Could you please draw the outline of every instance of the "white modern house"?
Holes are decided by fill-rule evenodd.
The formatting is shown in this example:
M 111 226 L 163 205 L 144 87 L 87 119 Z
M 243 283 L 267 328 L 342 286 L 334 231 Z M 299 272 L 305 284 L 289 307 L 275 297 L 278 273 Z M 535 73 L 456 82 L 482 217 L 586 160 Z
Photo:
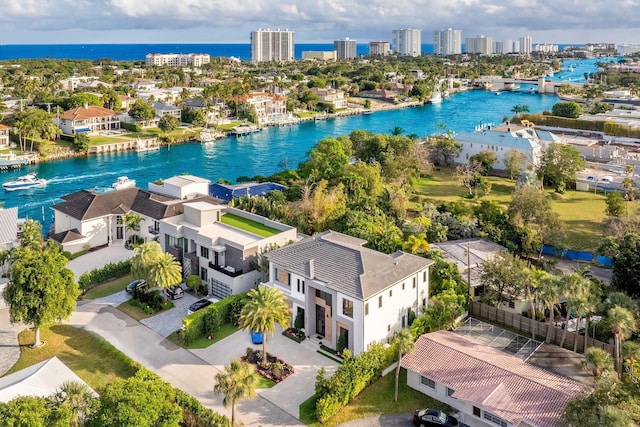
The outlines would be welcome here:
M 239 109 L 247 113 L 254 112 L 256 117 L 256 125 L 260 126 L 264 126 L 277 123 L 281 120 L 290 116 L 286 109 L 286 97 L 262 92 L 256 92 L 240 97 L 237 100 Z
M 471 157 L 485 150 L 490 150 L 496 153 L 497 161 L 492 167 L 497 170 L 505 170 L 504 162 L 506 154 L 513 150 L 526 155 L 526 161 L 522 166 L 527 169 L 534 168 L 540 164 L 544 148 L 552 142 L 561 142 L 559 137 L 550 132 L 538 130 L 531 126 L 524 126 L 506 123 L 498 127 L 482 126 L 473 132 L 464 132 L 454 135 L 454 140 L 461 145 L 461 151 L 455 159 L 456 163 L 467 163 Z
M 417 340 L 414 351 L 402 357 L 401 366 L 407 369 L 407 383 L 410 387 L 452 407 L 459 411 L 459 421 L 470 427 L 563 427 L 562 414 L 567 403 L 586 388 L 583 384 L 533 365 L 517 357 L 450 331 L 443 330 L 423 335 Z
M 342 90 L 329 87 L 325 88 L 313 88 L 312 91 L 317 95 L 319 99 L 319 103 L 330 104 L 337 110 L 343 109 L 347 108 L 347 99 L 345 98 L 345 94 Z
M 267 248 L 283 246 L 298 239 L 295 227 L 288 226 L 251 213 L 221 205 L 197 201 L 182 204 L 183 213 L 163 219 L 159 224 L 160 243 L 164 251 L 170 253 L 182 263 L 184 276 L 198 274 L 208 288 L 208 293 L 221 299 L 229 295 L 247 291 L 261 283 L 261 273 L 256 270 L 259 255 Z
M 10 147 L 10 132 L 11 128 L 5 125 L 1 124 L 0 125 L 0 149 L 5 149 Z
M 347 346 L 356 355 L 367 349 L 371 342 L 385 342 L 395 331 L 408 326 L 408 310 L 418 313 L 429 297 L 429 267 L 434 261 L 399 251 L 390 255 L 365 248 L 366 241 L 333 231 L 327 231 L 268 253 L 270 279 L 265 285 L 280 289 L 288 299 L 292 312 L 292 319 L 301 314 L 307 335 L 334 349 L 340 337 L 345 335 Z
M 146 241 L 155 240 L 159 234 L 159 222 L 163 219 L 179 214 L 183 211 L 183 204 L 188 201 L 206 201 L 213 204 L 222 204 L 221 200 L 208 196 L 209 180 L 189 175 L 184 175 L 150 183 L 148 191 L 133 187 L 104 193 L 100 193 L 90 190 L 82 190 L 62 197 L 63 202 L 52 206 L 54 213 L 54 224 L 50 237 L 62 245 L 64 249 L 73 253 L 85 248 L 116 244 L 125 245 L 127 237 L 135 234 Z M 124 217 L 130 213 L 140 215 L 141 220 L 136 230 L 127 230 Z
M 84 106 L 65 111 L 60 118 L 54 118 L 55 124 L 61 129 L 64 134 L 71 135 L 78 133 L 97 133 L 101 131 L 106 131 L 119 129 L 120 125 L 120 121 L 119 114 L 112 110 L 97 106 L 90 106 L 86 104 Z

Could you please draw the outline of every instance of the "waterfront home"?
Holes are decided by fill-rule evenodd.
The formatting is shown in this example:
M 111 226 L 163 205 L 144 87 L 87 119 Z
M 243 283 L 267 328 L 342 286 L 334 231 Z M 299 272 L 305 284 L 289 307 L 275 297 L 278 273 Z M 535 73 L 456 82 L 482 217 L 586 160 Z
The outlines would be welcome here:
M 550 372 L 528 363 L 517 357 L 453 332 L 443 330 L 422 335 L 415 344 L 415 349 L 402 358 L 401 366 L 407 369 L 407 383 L 410 387 L 452 407 L 459 411 L 459 421 L 470 427 L 512 427 L 521 426 L 544 427 L 559 427 L 563 425 L 562 414 L 567 403 L 586 388 L 576 381 Z
M 286 107 L 286 98 L 281 96 L 262 92 L 258 93 L 254 92 L 240 97 L 235 98 L 238 105 L 239 112 L 246 114 L 255 113 L 255 124 L 259 126 L 267 126 L 275 123 L 277 117 L 284 117 L 288 115 Z
M 271 182 L 263 182 L 261 183 L 250 182 L 231 185 L 217 183 L 211 184 L 209 188 L 209 195 L 228 202 L 235 198 L 244 197 L 264 196 L 271 191 L 284 191 L 286 187 L 280 184 Z
M 394 332 L 408 326 L 409 312 L 419 313 L 429 299 L 429 267 L 434 261 L 400 251 L 387 255 L 364 247 L 365 240 L 332 231 L 326 231 L 293 244 L 268 252 L 269 268 L 269 280 L 265 285 L 282 290 L 288 300 L 292 311 L 292 319 L 299 315 L 304 321 L 304 329 L 309 336 L 335 349 L 341 336 L 348 348 L 356 355 L 367 349 L 371 342 L 387 342 Z
M 385 100 L 391 102 L 393 102 L 396 98 L 396 97 L 400 95 L 398 91 L 393 90 L 381 89 L 379 88 L 377 89 L 360 91 L 357 95 L 361 97 Z
M 109 109 L 97 106 L 90 106 L 86 104 L 84 106 L 65 111 L 60 118 L 54 118 L 54 123 L 61 129 L 63 134 L 72 135 L 79 133 L 97 133 L 104 131 L 116 130 L 120 128 L 120 119 L 118 113 Z
M 167 115 L 172 116 L 176 118 L 181 122 L 181 108 L 175 105 L 162 102 L 156 102 L 151 105 L 155 109 L 156 117 L 159 119 Z
M 62 197 L 63 202 L 52 206 L 54 213 L 54 222 L 50 237 L 62 245 L 64 249 L 73 253 L 89 247 L 96 247 L 115 244 L 124 245 L 133 234 L 146 241 L 155 240 L 159 234 L 159 222 L 163 219 L 180 214 L 183 210 L 183 204 L 189 201 L 206 201 L 212 204 L 221 204 L 223 201 L 207 196 L 209 181 L 201 178 L 185 175 L 155 182 L 149 184 L 149 191 L 133 187 L 101 194 L 91 190 L 82 190 Z M 141 222 L 132 230 L 128 230 L 125 221 L 125 216 L 130 213 L 140 215 Z
M 222 100 L 214 98 L 209 99 L 195 98 L 183 100 L 183 107 L 192 111 L 201 110 L 205 115 L 205 119 L 207 123 L 213 123 L 230 115 L 230 109 Z
M 559 137 L 550 132 L 538 130 L 531 126 L 524 126 L 507 123 L 496 127 L 488 125 L 480 126 L 473 132 L 464 132 L 454 135 L 455 141 L 459 143 L 461 147 L 460 153 L 455 159 L 455 163 L 467 163 L 472 156 L 478 154 L 482 151 L 489 150 L 496 153 L 497 162 L 491 167 L 496 170 L 505 170 L 504 162 L 506 154 L 513 150 L 525 155 L 526 159 L 522 167 L 528 169 L 536 169 L 540 164 L 544 148 L 552 142 L 561 142 Z
M 5 149 L 10 147 L 10 132 L 11 128 L 8 126 L 1 124 L 0 125 L 0 149 Z
M 344 91 L 338 89 L 334 89 L 330 87 L 325 88 L 311 88 L 312 92 L 316 94 L 319 99 L 318 104 L 332 105 L 334 110 L 347 109 L 347 100 Z
M 273 246 L 279 247 L 296 240 L 297 232 L 296 228 L 247 212 L 222 205 L 217 205 L 200 201 L 195 201 L 182 204 L 182 213 L 161 220 L 159 226 L 159 240 L 163 250 L 173 255 L 182 264 L 184 276 L 199 275 L 209 294 L 221 299 L 230 295 L 247 291 L 255 287 L 260 283 L 261 275 L 256 269 L 261 253 Z

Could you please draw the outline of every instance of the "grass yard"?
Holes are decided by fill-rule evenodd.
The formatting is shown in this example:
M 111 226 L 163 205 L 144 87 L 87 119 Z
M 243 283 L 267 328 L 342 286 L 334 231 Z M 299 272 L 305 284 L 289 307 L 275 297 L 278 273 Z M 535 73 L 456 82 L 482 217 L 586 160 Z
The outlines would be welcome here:
M 241 120 L 235 120 L 237 121 L 232 121 L 229 123 L 224 124 L 216 125 L 216 128 L 222 131 L 226 131 L 228 132 L 232 130 L 235 127 L 245 122 Z
M 568 190 L 563 195 L 555 194 L 553 190 L 547 189 L 552 198 L 552 204 L 554 211 L 558 213 L 566 225 L 567 239 L 567 245 L 569 249 L 595 251 L 605 232 L 602 222 L 606 219 L 605 208 L 605 194 Z M 453 175 L 453 168 L 442 168 L 433 171 L 430 177 L 417 179 L 414 184 L 416 193 L 412 200 L 416 209 L 420 209 L 424 202 L 453 202 L 464 201 L 473 206 L 477 205 L 483 200 L 495 200 L 506 208 L 511 200 L 511 195 L 515 187 L 514 182 L 504 178 L 494 177 L 487 177 L 492 184 L 492 190 L 488 195 L 480 199 L 470 199 L 466 197 L 468 193 Z M 640 207 L 640 201 L 629 202 L 628 211 L 633 212 Z
M 202 337 L 192 342 L 187 345 L 183 345 L 179 339 L 177 331 L 168 336 L 167 339 L 177 345 L 182 347 L 186 349 L 199 349 L 206 348 L 214 343 L 219 341 L 236 332 L 240 329 L 239 328 L 229 323 L 224 323 L 226 324 L 221 325 L 219 331 L 215 333 L 215 337 L 214 340 L 210 340 L 206 337 Z
M 56 356 L 90 386 L 96 389 L 118 378 L 127 378 L 133 376 L 138 369 L 138 365 L 106 341 L 87 330 L 66 325 L 56 325 L 41 328 L 41 339 L 45 341 L 45 345 L 36 349 L 29 348 L 33 341 L 33 331 L 25 330 L 19 334 L 19 339 L 21 354 L 19 360 L 6 374 L 12 373 L 50 358 Z
M 138 321 L 154 316 L 166 310 L 173 308 L 174 304 L 169 300 L 165 304 L 169 303 L 169 307 L 150 314 L 144 311 L 139 307 L 131 305 L 128 300 L 117 306 L 117 309 Z
M 116 293 L 124 290 L 127 285 L 133 281 L 133 277 L 130 273 L 122 277 L 95 286 L 89 289 L 82 297 L 84 299 L 95 299 L 105 297 Z
M 300 418 L 303 423 L 313 427 L 332 427 L 353 420 L 386 414 L 399 413 L 411 413 L 420 408 L 435 408 L 450 412 L 451 408 L 444 404 L 408 387 L 406 369 L 401 369 L 399 380 L 398 400 L 394 402 L 395 376 L 395 371 L 379 379 L 368 387 L 345 407 L 341 409 L 338 413 L 324 424 L 320 424 L 315 417 L 315 396 L 302 403 L 300 407 Z
M 279 233 L 281 231 L 252 220 L 244 218 L 240 216 L 231 213 L 227 213 L 221 217 L 221 222 L 223 223 L 243 230 L 263 237 L 269 237 Z

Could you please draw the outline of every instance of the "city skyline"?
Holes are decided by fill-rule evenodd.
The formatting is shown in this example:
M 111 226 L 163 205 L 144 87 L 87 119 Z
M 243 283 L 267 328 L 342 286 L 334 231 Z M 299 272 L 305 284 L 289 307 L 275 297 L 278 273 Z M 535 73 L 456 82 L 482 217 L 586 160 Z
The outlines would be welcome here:
M 478 0 L 401 0 L 391 3 L 380 0 L 354 0 L 344 3 L 327 0 L 316 1 L 300 0 L 292 4 L 263 0 L 252 2 L 220 2 L 208 0 L 189 0 L 176 3 L 169 0 L 24 0 L 20 2 L 0 0 L 4 10 L 0 22 L 4 30 L 0 42 L 6 44 L 197 43 L 249 43 L 249 33 L 260 28 L 283 29 L 295 32 L 295 43 L 327 43 L 348 37 L 362 42 L 391 40 L 391 31 L 398 28 L 413 28 L 423 30 L 423 43 L 432 43 L 432 32 L 449 28 L 461 29 L 464 37 L 487 36 L 499 41 L 529 36 L 537 43 L 578 44 L 591 43 L 640 44 L 640 11 L 637 0 L 626 0 L 612 5 L 594 0 L 554 2 L 539 0 L 510 0 L 492 3 Z

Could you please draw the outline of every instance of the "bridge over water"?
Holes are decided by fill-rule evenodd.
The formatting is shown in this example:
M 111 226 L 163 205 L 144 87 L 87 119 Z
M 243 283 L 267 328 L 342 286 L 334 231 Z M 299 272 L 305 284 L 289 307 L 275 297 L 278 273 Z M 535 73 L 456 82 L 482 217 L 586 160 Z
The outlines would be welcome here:
M 568 81 L 551 81 L 547 79 L 547 76 L 541 76 L 537 78 L 526 79 L 520 78 L 506 78 L 495 76 L 485 76 L 474 80 L 474 83 L 482 85 L 485 89 L 495 91 L 507 91 L 515 89 L 517 85 L 525 84 L 537 86 L 537 93 L 556 93 L 561 85 L 568 85 L 582 90 L 584 83 L 579 83 Z

